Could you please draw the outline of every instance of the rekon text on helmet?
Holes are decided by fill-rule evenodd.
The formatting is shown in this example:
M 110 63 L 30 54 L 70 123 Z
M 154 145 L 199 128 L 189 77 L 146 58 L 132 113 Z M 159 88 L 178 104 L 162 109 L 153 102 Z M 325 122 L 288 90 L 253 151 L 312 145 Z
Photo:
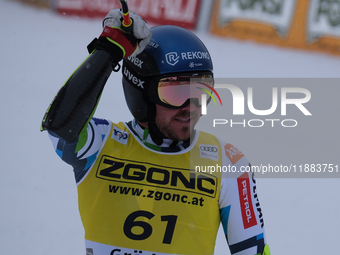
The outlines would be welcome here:
M 201 95 L 210 91 L 214 84 L 213 75 L 213 67 L 211 58 L 207 49 L 201 40 L 191 32 L 183 28 L 169 25 L 152 27 L 152 38 L 144 51 L 135 57 L 129 57 L 124 59 L 122 68 L 124 93 L 128 107 L 135 119 L 141 122 L 145 122 L 154 120 L 155 114 L 155 103 L 170 108 L 180 108 L 186 105 L 192 100 L 199 105 L 201 105 Z

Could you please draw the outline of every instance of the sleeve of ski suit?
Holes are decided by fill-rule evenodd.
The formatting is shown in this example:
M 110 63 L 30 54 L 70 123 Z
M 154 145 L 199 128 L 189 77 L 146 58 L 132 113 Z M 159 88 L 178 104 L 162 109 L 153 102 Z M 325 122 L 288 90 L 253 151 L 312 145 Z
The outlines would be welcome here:
M 86 129 L 85 127 L 79 136 L 76 140 L 72 142 L 68 142 L 55 134 L 55 133 L 49 131 L 49 136 L 52 142 L 54 148 L 59 157 L 65 162 L 73 167 L 76 181 L 78 183 L 85 175 L 95 161 L 98 154 L 102 146 L 103 141 L 105 136 L 110 129 L 111 125 L 107 120 L 103 119 L 92 118 L 88 124 Z
M 229 166 L 222 173 L 220 198 L 219 199 L 221 220 L 224 231 L 230 250 L 231 254 L 243 255 L 258 254 L 270 255 L 269 248 L 266 244 L 263 216 L 258 197 L 256 187 L 256 182 L 253 173 L 250 172 L 251 166 L 246 157 L 237 148 L 230 144 L 223 144 L 224 151 L 223 160 L 223 166 Z

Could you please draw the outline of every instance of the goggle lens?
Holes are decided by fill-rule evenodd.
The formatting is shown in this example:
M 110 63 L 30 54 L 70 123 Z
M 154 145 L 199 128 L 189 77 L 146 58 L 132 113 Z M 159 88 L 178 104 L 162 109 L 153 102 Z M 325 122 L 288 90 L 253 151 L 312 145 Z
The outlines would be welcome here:
M 199 105 L 201 105 L 202 94 L 206 94 L 207 101 L 209 99 L 211 94 L 214 83 L 212 75 L 202 75 L 200 76 L 184 76 L 168 77 L 160 79 L 158 83 L 158 94 L 159 98 L 163 103 L 168 104 L 172 106 L 179 107 L 183 105 L 188 99 L 198 99 Z

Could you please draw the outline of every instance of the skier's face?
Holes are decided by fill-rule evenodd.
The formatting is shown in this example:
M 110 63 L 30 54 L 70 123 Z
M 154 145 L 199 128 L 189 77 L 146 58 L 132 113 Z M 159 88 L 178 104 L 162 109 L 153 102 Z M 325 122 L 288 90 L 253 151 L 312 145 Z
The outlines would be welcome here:
M 201 107 L 197 107 L 194 103 L 190 102 L 187 106 L 179 109 L 173 109 L 162 106 L 156 104 L 156 123 L 159 129 L 166 137 L 170 139 L 179 141 L 180 140 L 186 140 L 190 138 L 190 135 L 194 128 L 200 117 L 201 111 Z

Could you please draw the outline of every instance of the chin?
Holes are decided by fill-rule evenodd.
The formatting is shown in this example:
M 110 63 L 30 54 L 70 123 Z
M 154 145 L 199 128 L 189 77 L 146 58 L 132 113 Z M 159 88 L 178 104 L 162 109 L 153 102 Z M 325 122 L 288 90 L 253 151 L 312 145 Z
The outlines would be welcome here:
M 179 140 L 184 141 L 189 139 L 193 131 L 193 130 L 186 130 L 183 132 L 184 131 L 180 132 L 180 135 L 178 135 L 178 139 L 175 140 Z

